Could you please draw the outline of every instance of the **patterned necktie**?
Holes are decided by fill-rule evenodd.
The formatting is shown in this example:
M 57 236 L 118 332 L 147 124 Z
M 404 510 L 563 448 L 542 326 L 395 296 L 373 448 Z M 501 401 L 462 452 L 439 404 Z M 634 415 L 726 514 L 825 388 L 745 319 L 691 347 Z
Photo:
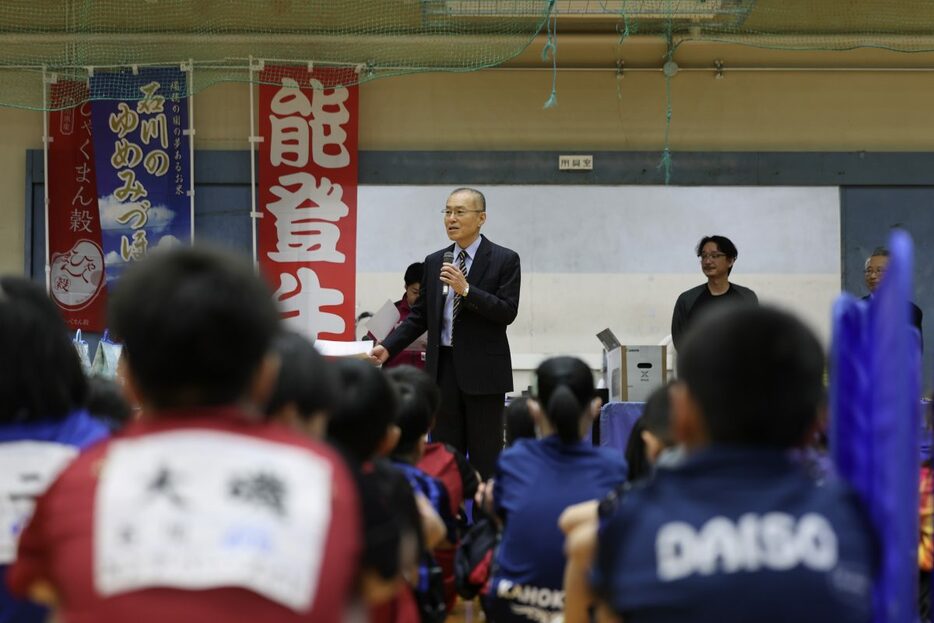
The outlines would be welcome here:
M 466 262 L 466 252 L 462 249 L 458 256 L 458 266 L 461 272 L 466 276 L 467 271 Z M 462 297 L 455 293 L 453 301 L 453 305 L 452 320 L 456 318 L 459 312 Z M 452 334 L 453 332 L 453 326 L 452 328 Z

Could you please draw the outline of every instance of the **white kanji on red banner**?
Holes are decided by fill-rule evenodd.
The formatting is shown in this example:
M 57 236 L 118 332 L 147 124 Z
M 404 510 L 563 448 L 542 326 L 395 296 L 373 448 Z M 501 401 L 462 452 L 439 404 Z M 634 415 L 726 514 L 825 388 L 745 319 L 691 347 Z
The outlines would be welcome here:
M 322 178 L 319 185 L 312 174 L 301 172 L 280 176 L 278 185 L 272 186 L 270 190 L 279 200 L 267 205 L 268 210 L 275 216 L 277 245 L 275 251 L 268 253 L 269 258 L 277 262 L 316 261 L 342 263 L 346 257 L 336 249 L 341 235 L 341 229 L 334 223 L 348 215 L 349 209 L 342 201 L 343 190 L 340 185 L 333 185 L 328 178 Z
M 357 149 L 356 111 L 357 99 L 356 87 L 342 87 L 325 71 L 320 78 L 299 69 L 267 68 L 261 91 L 261 128 L 269 139 L 261 144 L 261 198 L 265 217 L 260 224 L 260 261 L 265 273 L 277 288 L 275 295 L 286 321 L 295 329 L 312 336 L 323 334 L 340 339 L 352 338 L 355 290 Z
M 288 272 L 280 274 L 280 285 L 274 296 L 279 303 L 284 318 L 291 329 L 307 334 L 309 327 L 315 327 L 317 332 L 336 333 L 343 333 L 346 328 L 345 321 L 339 315 L 321 311 L 321 307 L 337 305 L 343 303 L 343 294 L 340 290 L 323 288 L 315 272 L 309 268 L 302 267 L 297 270 L 295 276 Z

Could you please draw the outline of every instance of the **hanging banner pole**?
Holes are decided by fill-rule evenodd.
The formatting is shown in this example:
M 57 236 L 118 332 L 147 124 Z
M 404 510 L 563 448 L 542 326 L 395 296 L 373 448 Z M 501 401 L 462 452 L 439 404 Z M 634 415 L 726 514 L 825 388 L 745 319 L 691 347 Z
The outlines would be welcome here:
M 51 292 L 50 234 L 49 193 L 49 145 L 50 141 L 49 128 L 48 93 L 50 81 L 46 66 L 43 65 L 42 73 L 43 105 L 43 166 L 44 244 L 44 282 L 47 295 Z
M 189 187 L 188 194 L 190 202 L 190 232 L 191 244 L 195 243 L 195 201 L 194 158 L 194 139 L 196 132 L 194 124 L 193 91 L 193 76 L 194 70 L 193 63 L 193 59 L 189 59 L 187 66 L 183 63 L 182 66 L 182 71 L 187 73 L 187 85 L 188 129 L 182 133 L 189 137 L 188 143 L 189 151 Z
M 257 210 L 256 199 L 257 194 L 256 169 L 256 144 L 260 143 L 262 139 L 256 135 L 255 126 L 255 93 L 254 80 L 257 71 L 263 71 L 263 60 L 254 62 L 254 58 L 249 56 L 249 96 L 250 134 L 249 138 L 251 182 L 250 186 L 252 247 L 252 258 L 254 266 L 258 266 L 257 261 L 257 220 L 263 215 Z

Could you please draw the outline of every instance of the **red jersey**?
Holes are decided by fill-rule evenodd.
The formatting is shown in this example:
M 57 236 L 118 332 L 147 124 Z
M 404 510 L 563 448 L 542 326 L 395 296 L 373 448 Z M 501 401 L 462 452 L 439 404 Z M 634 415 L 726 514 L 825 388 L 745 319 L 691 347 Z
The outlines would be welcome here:
M 360 521 L 356 488 L 349 471 L 332 449 L 274 424 L 249 421 L 246 415 L 230 407 L 161 414 L 157 420 L 134 423 L 113 439 L 100 443 L 76 459 L 38 501 L 34 516 L 21 538 L 17 559 L 7 578 L 12 592 L 24 596 L 34 583 L 47 581 L 56 591 L 63 623 L 175 623 L 215 621 L 341 622 L 350 599 L 360 551 Z

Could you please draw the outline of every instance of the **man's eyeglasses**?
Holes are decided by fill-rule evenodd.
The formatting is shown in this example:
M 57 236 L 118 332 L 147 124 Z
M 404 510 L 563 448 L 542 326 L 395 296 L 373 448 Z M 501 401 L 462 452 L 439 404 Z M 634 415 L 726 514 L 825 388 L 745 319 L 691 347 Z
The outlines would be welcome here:
M 710 260 L 716 260 L 721 258 L 726 257 L 726 253 L 718 252 L 716 253 L 704 253 L 698 256 L 701 261 Z
M 459 209 L 453 210 L 447 209 L 443 209 L 441 212 L 445 218 L 449 218 L 454 215 L 456 218 L 460 218 L 464 217 L 467 213 L 476 212 L 481 212 L 484 210 L 471 209 L 473 210 L 463 209 Z
M 885 268 L 866 268 L 864 272 L 867 276 L 870 275 L 876 275 L 880 276 L 885 274 L 886 270 Z

